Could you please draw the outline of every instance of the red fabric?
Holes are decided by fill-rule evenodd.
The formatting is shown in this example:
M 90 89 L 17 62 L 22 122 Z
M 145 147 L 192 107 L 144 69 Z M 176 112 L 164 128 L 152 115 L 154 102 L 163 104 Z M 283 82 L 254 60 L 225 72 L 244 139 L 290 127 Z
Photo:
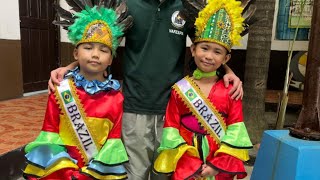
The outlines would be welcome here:
M 41 178 L 41 180 L 71 180 L 71 177 L 75 170 L 70 168 L 67 168 L 63 169 L 56 171 L 45 177 Z
M 243 121 L 242 104 L 241 100 L 232 100 L 228 93 L 232 87 L 230 84 L 228 88 L 225 88 L 222 79 L 212 86 L 211 90 L 208 97 L 209 101 L 215 106 L 218 111 L 224 113 L 229 117 L 223 119 L 227 126 L 235 123 Z M 170 99 L 169 100 L 166 111 L 166 117 L 167 121 L 165 121 L 164 127 L 174 127 L 180 130 L 180 117 L 183 115 L 190 114 L 190 111 L 176 92 L 172 90 Z
M 72 176 L 78 180 L 93 180 L 90 177 L 80 173 L 78 170 L 75 170 L 70 168 L 66 168 L 55 172 L 45 177 L 41 178 L 41 180 L 72 180 Z M 39 178 L 28 177 L 28 180 L 36 180 Z
M 175 171 L 172 176 L 172 179 L 177 180 L 183 180 L 187 178 L 188 177 L 194 176 L 196 171 L 197 172 L 200 169 L 203 163 L 201 160 L 195 157 L 184 154 L 179 160 L 177 164 L 177 167 Z
M 30 177 L 27 176 L 27 178 L 26 176 L 27 180 L 38 180 L 38 178 Z
M 100 93 L 93 95 L 89 95 L 81 88 L 77 88 L 76 91 L 78 95 L 85 112 L 88 117 L 107 118 L 112 121 L 114 125 L 108 137 L 109 139 L 114 138 L 121 138 L 121 122 L 123 111 L 123 94 L 119 91 L 100 92 Z M 46 112 L 44 122 L 42 129 L 44 131 L 59 133 L 59 123 L 60 121 L 59 116 L 62 112 L 60 110 L 56 100 L 54 94 L 50 94 L 48 100 Z
M 211 90 L 208 97 L 209 101 L 213 104 L 220 113 L 224 114 L 223 119 L 227 126 L 235 123 L 243 121 L 242 104 L 241 100 L 232 100 L 228 93 L 232 87 L 232 84 L 226 89 L 222 80 L 220 80 L 212 86 Z M 180 134 L 184 139 L 188 145 L 193 145 L 192 139 L 195 133 L 188 129 L 183 126 L 181 121 L 181 117 L 190 114 L 191 112 L 184 103 L 177 93 L 173 89 L 169 100 L 166 111 L 164 128 L 169 127 L 178 129 Z M 206 135 L 208 140 L 209 148 L 209 154 L 206 160 L 214 165 L 218 164 L 218 167 L 222 170 L 233 172 L 245 172 L 243 162 L 236 158 L 230 155 L 226 154 L 214 158 L 214 154 L 219 148 L 219 146 L 215 140 L 208 135 Z M 233 177 L 233 175 L 221 173 L 217 176 L 219 180 L 227 180 Z M 179 161 L 176 170 L 180 169 L 183 164 Z M 174 174 L 183 173 L 180 171 L 178 171 Z M 176 175 L 173 177 L 180 177 L 180 175 Z M 185 162 L 188 164 L 188 161 Z
M 84 175 L 86 174 L 82 174 L 78 171 L 76 171 L 73 173 L 73 177 L 74 177 L 78 180 L 92 180 L 92 178 L 89 178 L 91 177 Z
M 77 88 L 76 91 L 78 95 L 82 105 L 85 112 L 88 117 L 104 118 L 108 118 L 109 120 L 113 122 L 113 127 L 109 133 L 107 139 L 121 138 L 121 126 L 123 110 L 123 102 L 124 98 L 121 92 L 119 91 L 99 92 L 98 94 L 92 95 L 87 94 L 82 88 Z M 59 133 L 60 114 L 63 114 L 60 110 L 56 100 L 54 94 L 50 94 L 48 99 L 47 108 L 42 129 L 42 131 L 52 132 Z M 79 162 L 77 164 L 79 168 L 84 167 L 84 162 L 81 156 L 80 152 L 76 147 L 66 146 L 68 154 Z M 54 176 L 56 172 L 51 175 Z
M 234 175 L 229 174 L 225 173 L 219 173 L 219 174 L 215 176 L 215 180 L 234 180 Z
M 239 172 L 244 173 L 245 173 L 245 169 L 242 161 L 227 154 L 221 153 L 218 154 L 218 155 L 212 158 L 209 162 L 213 165 L 219 169 L 221 169 L 228 172 L 239 173 Z
M 70 146 L 66 146 L 68 154 L 70 155 L 70 157 L 76 160 L 77 160 L 77 166 L 80 168 L 82 168 L 85 164 L 84 160 L 83 160 L 80 152 L 76 147 Z

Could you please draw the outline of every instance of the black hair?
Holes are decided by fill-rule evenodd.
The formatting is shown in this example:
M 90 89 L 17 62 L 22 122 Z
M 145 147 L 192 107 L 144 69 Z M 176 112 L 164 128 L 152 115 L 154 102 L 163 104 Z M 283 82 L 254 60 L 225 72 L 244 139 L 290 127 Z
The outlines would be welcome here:
M 106 68 L 107 76 L 104 75 L 105 78 L 108 78 L 109 75 L 111 75 L 111 65 L 110 65 Z

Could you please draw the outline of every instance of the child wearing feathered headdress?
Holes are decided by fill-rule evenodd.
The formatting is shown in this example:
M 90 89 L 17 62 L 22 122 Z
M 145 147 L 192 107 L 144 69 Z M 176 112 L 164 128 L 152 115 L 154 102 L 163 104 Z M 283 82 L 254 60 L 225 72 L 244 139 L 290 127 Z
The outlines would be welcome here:
M 230 60 L 231 56 L 230 52 L 233 45 L 238 43 L 241 38 L 241 34 L 243 30 L 243 19 L 241 15 L 242 10 L 240 1 L 230 0 L 209 0 L 208 4 L 200 12 L 195 22 L 196 31 L 194 44 L 190 47 L 192 56 L 197 67 L 192 77 L 187 76 L 181 80 L 174 84 L 170 99 L 167 106 L 163 134 L 159 150 L 160 154 L 155 163 L 154 170 L 159 173 L 172 173 L 172 179 L 176 180 L 193 179 L 202 179 L 233 180 L 236 175 L 239 178 L 244 178 L 246 173 L 243 162 L 249 160 L 248 150 L 252 145 L 243 121 L 242 106 L 241 100 L 232 100 L 228 94 L 231 87 L 225 88 L 223 82 L 219 77 L 219 68 Z
M 106 8 L 102 5 L 98 6 L 88 5 L 87 3 L 82 11 L 74 15 L 58 6 L 56 6 L 59 15 L 70 21 L 54 22 L 59 25 L 68 25 L 68 36 L 72 43 L 76 46 L 73 53 L 74 57 L 78 62 L 79 66 L 67 74 L 59 86 L 56 86 L 56 92 L 49 95 L 46 113 L 42 129 L 39 136 L 25 147 L 27 163 L 27 166 L 24 171 L 24 176 L 28 179 L 77 179 L 81 180 L 90 179 L 126 179 L 127 177 L 123 164 L 128 161 L 127 154 L 121 139 L 121 128 L 123 109 L 123 94 L 119 91 L 120 87 L 119 81 L 112 79 L 111 74 L 104 74 L 107 67 L 111 65 L 114 56 L 119 43 L 118 39 L 123 36 L 126 27 L 120 24 L 117 17 L 117 12 L 111 8 Z M 126 24 L 133 19 L 126 17 Z

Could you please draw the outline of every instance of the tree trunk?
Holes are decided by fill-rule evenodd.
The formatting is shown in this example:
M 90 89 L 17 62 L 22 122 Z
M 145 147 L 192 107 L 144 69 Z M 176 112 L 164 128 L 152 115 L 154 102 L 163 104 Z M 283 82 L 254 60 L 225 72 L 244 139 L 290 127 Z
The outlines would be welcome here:
M 313 9 L 311 32 L 308 52 L 306 72 L 305 80 L 304 85 L 303 100 L 302 109 L 299 116 L 297 123 L 295 127 L 290 129 L 290 134 L 296 137 L 313 140 L 320 140 L 320 122 L 319 124 L 320 116 L 320 53 L 319 49 L 320 45 L 320 0 L 314 0 Z
M 256 0 L 254 4 L 258 7 L 255 13 L 255 18 L 259 19 L 255 24 L 250 27 L 249 34 L 247 49 L 246 62 L 245 66 L 244 89 L 244 119 L 251 139 L 254 144 L 259 143 L 263 132 L 267 127 L 267 123 L 264 118 L 265 110 L 265 100 L 264 102 L 266 88 L 269 64 L 270 59 L 271 45 L 272 32 L 274 13 L 275 0 Z

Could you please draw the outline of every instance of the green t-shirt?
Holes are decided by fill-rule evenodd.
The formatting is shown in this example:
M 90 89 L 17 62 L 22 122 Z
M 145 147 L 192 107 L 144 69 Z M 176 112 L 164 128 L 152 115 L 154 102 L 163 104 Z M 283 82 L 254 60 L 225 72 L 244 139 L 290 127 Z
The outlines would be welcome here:
M 182 8 L 181 0 L 165 0 L 161 3 L 157 0 L 127 0 L 127 4 L 129 9 L 129 14 L 133 16 L 134 20 L 134 24 L 126 36 L 125 50 L 123 60 L 123 70 L 124 74 L 123 91 L 125 97 L 124 106 L 124 111 L 128 112 L 144 114 L 163 114 L 169 98 L 171 86 L 177 81 L 183 77 L 184 60 L 186 45 L 187 27 L 186 22 L 179 17 L 178 13 Z

